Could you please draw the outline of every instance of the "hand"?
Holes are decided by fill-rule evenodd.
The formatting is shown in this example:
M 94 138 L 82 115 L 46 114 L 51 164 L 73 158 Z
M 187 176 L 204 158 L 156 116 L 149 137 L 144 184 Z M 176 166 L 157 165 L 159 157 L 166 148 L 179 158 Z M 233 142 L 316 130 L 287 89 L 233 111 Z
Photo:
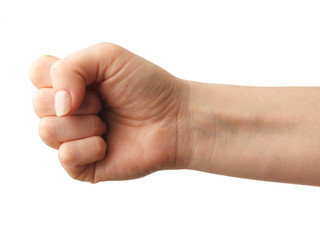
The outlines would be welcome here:
M 179 126 L 182 122 L 186 123 L 189 85 L 187 81 L 180 80 L 157 66 L 118 46 L 108 43 L 101 43 L 72 54 L 62 60 L 51 56 L 43 56 L 33 63 L 30 70 L 30 79 L 38 89 L 33 100 L 34 110 L 40 118 L 39 133 L 43 141 L 48 145 L 59 150 L 59 159 L 62 165 L 71 177 L 82 181 L 97 182 L 107 180 L 121 180 L 141 177 L 158 170 L 179 168 L 182 164 L 180 157 L 182 138 Z
M 59 160 L 72 178 L 95 183 L 104 180 L 121 180 L 141 177 L 158 170 L 184 168 L 245 178 L 315 185 L 320 186 L 319 169 L 319 101 L 319 88 L 262 88 L 198 83 L 179 79 L 151 63 L 118 46 L 107 43 L 101 43 L 80 51 L 60 60 L 51 56 L 43 56 L 32 65 L 30 73 L 32 81 L 38 89 L 33 101 L 35 110 L 40 118 L 39 131 L 41 137 L 46 144 L 59 150 Z

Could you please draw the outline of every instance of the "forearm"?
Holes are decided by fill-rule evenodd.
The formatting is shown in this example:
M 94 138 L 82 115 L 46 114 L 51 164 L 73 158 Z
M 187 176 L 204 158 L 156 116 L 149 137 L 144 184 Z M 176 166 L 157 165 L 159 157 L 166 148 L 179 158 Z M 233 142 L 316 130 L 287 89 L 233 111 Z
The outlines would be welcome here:
M 259 87 L 247 87 L 190 82 L 190 90 L 188 112 L 188 125 L 190 130 L 188 134 L 190 152 L 186 157 L 185 167 L 191 169 L 232 176 L 264 180 L 316 185 L 320 185 L 320 88 L 294 87 L 269 88 Z

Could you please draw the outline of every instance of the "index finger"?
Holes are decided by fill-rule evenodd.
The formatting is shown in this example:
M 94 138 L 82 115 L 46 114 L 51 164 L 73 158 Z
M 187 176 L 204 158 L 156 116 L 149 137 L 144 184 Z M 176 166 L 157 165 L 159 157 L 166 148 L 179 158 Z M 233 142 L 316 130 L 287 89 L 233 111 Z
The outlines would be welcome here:
M 50 75 L 50 69 L 53 64 L 54 63 L 60 59 L 53 56 L 48 55 L 44 55 L 36 60 L 31 64 L 29 73 L 30 77 L 30 79 L 35 86 L 39 89 L 40 88 L 52 88 L 52 83 Z

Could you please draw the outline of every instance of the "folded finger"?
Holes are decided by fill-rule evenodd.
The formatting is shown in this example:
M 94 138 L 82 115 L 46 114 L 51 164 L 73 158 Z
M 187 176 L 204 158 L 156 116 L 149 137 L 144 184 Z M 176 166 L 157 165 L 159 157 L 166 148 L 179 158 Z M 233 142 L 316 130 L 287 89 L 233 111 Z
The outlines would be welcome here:
M 52 88 L 40 88 L 35 94 L 33 98 L 33 106 L 35 111 L 39 118 L 41 118 L 47 116 L 56 116 L 54 96 L 54 92 Z M 83 102 L 79 109 L 75 110 L 77 111 L 72 114 L 75 115 L 90 115 L 97 114 L 100 112 L 101 108 L 101 103 L 100 99 L 98 95 L 95 91 L 86 91 L 86 94 Z
M 103 135 L 106 131 L 106 126 L 104 122 L 96 115 L 86 115 L 82 116 L 55 117 L 51 116 L 42 118 L 39 123 L 39 134 L 42 140 L 49 146 L 53 148 L 58 149 L 60 145 L 64 142 L 85 138 L 93 136 L 99 136 Z
M 59 149 L 59 159 L 62 165 L 67 172 L 72 178 L 83 181 L 95 182 L 95 162 L 101 160 L 106 155 L 107 144 L 101 137 L 95 136 L 83 139 L 66 142 L 61 145 Z
M 50 69 L 53 63 L 60 59 L 53 56 L 45 55 L 36 60 L 31 64 L 29 72 L 30 78 L 30 79 L 34 85 L 38 88 L 47 88 L 52 87 L 52 83 L 50 75 Z

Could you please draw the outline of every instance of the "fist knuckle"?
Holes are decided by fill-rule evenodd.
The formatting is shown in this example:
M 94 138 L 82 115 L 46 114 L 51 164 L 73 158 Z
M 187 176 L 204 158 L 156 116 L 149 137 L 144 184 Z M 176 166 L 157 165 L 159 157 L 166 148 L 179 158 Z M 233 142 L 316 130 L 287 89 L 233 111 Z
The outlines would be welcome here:
M 42 110 L 42 108 L 41 93 L 39 89 L 33 96 L 32 103 L 35 113 L 40 117 Z
M 101 42 L 97 44 L 98 47 L 105 48 L 110 48 L 108 49 L 113 48 L 119 47 L 117 45 L 111 42 Z
M 37 79 L 37 74 L 39 71 L 41 67 L 40 63 L 39 65 L 39 60 L 37 60 L 33 62 L 30 67 L 29 71 L 29 75 L 32 82 L 34 85 L 37 82 L 38 78 Z
M 52 143 L 57 142 L 56 138 L 57 138 L 55 123 L 54 119 L 50 117 L 42 117 L 44 118 L 40 119 L 39 126 L 38 125 L 39 134 L 42 139 L 47 142 L 51 142 Z
M 93 139 L 93 143 L 97 152 L 98 156 L 97 156 L 99 160 L 103 158 L 105 156 L 106 148 L 106 144 L 102 138 L 100 137 L 94 137 Z
M 38 73 L 42 70 L 44 65 L 43 64 L 43 60 L 48 57 L 47 55 L 43 55 L 34 61 L 31 65 L 29 71 L 29 75 L 32 82 L 36 85 L 40 79 L 39 80 L 39 75 Z
M 77 157 L 75 153 L 72 149 L 68 143 L 65 143 L 61 145 L 59 151 L 59 159 L 62 164 L 67 166 L 71 166 L 76 164 Z
M 118 45 L 110 42 L 103 42 L 99 43 L 95 46 L 99 49 L 104 51 L 101 52 L 105 53 L 106 52 L 113 53 L 117 53 L 123 51 L 124 49 Z

